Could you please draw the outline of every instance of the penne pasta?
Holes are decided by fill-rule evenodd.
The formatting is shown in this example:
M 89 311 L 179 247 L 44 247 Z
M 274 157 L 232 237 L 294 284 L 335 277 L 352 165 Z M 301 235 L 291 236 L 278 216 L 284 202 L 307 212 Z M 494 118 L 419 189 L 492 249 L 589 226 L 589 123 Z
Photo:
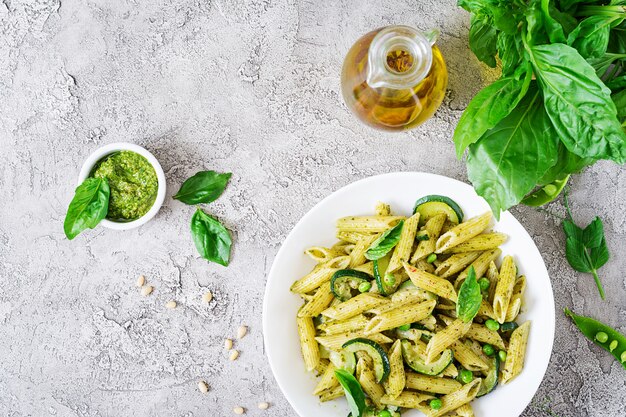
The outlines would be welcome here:
M 361 331 L 357 331 L 353 332 L 348 332 L 325 336 L 319 336 L 315 337 L 315 341 L 330 350 L 339 351 L 346 342 L 350 340 L 367 336 Z M 367 338 L 380 344 L 388 344 L 393 342 L 393 340 L 382 334 L 368 334 Z
M 435 275 L 422 271 L 421 271 L 405 262 L 404 267 L 409 277 L 415 286 L 422 289 L 433 293 L 441 297 L 449 299 L 453 301 L 457 301 L 457 295 L 452 284 L 448 281 Z
M 488 298 L 487 300 L 491 303 L 493 303 L 494 296 L 498 281 L 499 277 L 499 272 L 495 262 L 491 262 L 488 267 L 486 274 L 486 276 L 489 280 L 490 284 L 488 292 Z
M 503 261 L 500 269 L 498 281 L 494 295 L 493 306 L 494 312 L 496 319 L 499 323 L 504 323 L 515 284 L 516 267 L 512 257 L 510 256 L 506 256 Z
M 428 410 L 425 414 L 429 417 L 437 417 L 442 416 L 468 403 L 474 399 L 478 393 L 482 380 L 483 379 L 478 378 L 465 385 L 459 390 L 441 397 L 442 407 L 437 410 Z
M 435 251 L 436 247 L 436 243 L 441 233 L 442 228 L 447 218 L 446 214 L 442 213 L 429 219 L 424 226 L 428 239 L 420 241 L 410 261 L 412 265 L 423 259 Z
M 403 216 L 351 216 L 342 218 L 337 221 L 337 228 L 339 232 L 343 231 L 363 233 L 377 233 L 382 232 L 396 225 L 400 221 L 406 218 Z
M 329 363 L 321 377 L 313 393 L 315 395 L 320 395 L 324 391 L 329 390 L 336 387 L 339 383 L 335 377 L 335 373 L 336 367 L 331 363 Z
M 378 294 L 366 293 L 362 293 L 344 302 L 323 310 L 321 314 L 335 320 L 344 320 L 353 317 L 377 306 L 388 302 L 386 298 Z
M 462 386 L 462 384 L 454 379 L 450 378 L 435 376 L 431 376 L 410 372 L 405 373 L 406 383 L 406 388 L 435 394 L 448 394 L 459 390 Z
M 293 284 L 290 289 L 293 293 L 307 293 L 319 287 L 324 283 L 330 280 L 333 274 L 339 269 L 346 268 L 349 264 L 350 258 L 347 256 L 340 256 L 332 259 L 323 264 L 320 265 L 311 272 Z
M 435 397 L 432 395 L 410 391 L 403 391 L 400 395 L 393 399 L 386 395 L 381 398 L 380 401 L 382 404 L 405 408 L 417 409 L 423 412 L 429 408 L 427 402 Z
M 486 370 L 489 368 L 489 365 L 478 355 L 463 343 L 458 340 L 451 345 L 454 355 L 455 360 L 457 360 L 464 368 L 474 372 Z
M 436 269 L 434 273 L 442 278 L 446 278 L 456 274 L 464 269 L 480 256 L 482 254 L 479 252 L 469 252 L 465 253 L 454 254 L 439 264 Z
M 513 332 L 509 344 L 509 348 L 502 373 L 502 383 L 507 383 L 509 382 L 519 375 L 523 367 L 526 353 L 527 342 L 528 340 L 530 328 L 530 323 L 528 320 L 515 330 Z
M 334 258 L 346 254 L 340 249 L 334 249 L 318 246 L 307 248 L 304 253 L 317 263 L 323 263 L 328 261 Z
M 365 238 L 372 236 L 370 233 L 364 233 L 345 231 L 338 231 L 336 234 L 336 238 L 340 240 L 340 241 L 344 241 L 351 244 L 356 244 L 361 240 Z
M 320 287 L 306 304 L 299 310 L 298 315 L 300 317 L 314 317 L 318 315 L 330 305 L 334 298 L 333 294 L 330 287 L 330 282 L 326 282 Z
M 354 268 L 365 263 L 367 260 L 365 256 L 365 253 L 372 243 L 372 242 L 378 238 L 379 234 L 375 234 L 364 238 L 355 244 L 354 248 L 350 254 L 350 260 L 349 267 Z
M 404 225 L 401 232 L 400 239 L 394 250 L 393 254 L 388 265 L 387 272 L 394 272 L 402 267 L 402 262 L 408 262 L 414 243 L 419 221 L 420 214 L 416 213 L 405 221 Z
M 525 276 L 520 276 L 516 281 L 508 308 L 507 313 L 505 318 L 505 322 L 510 322 L 515 320 L 519 313 L 521 309 L 522 303 L 522 299 L 526 286 L 526 280 Z
M 296 321 L 300 340 L 302 355 L 304 359 L 306 370 L 311 371 L 316 368 L 320 360 L 320 354 L 318 345 L 315 339 L 315 330 L 312 318 L 308 317 L 298 317 Z
M 411 305 L 406 305 L 390 311 L 383 313 L 372 318 L 364 328 L 365 334 L 379 333 L 391 329 L 407 324 L 413 323 L 426 318 L 431 314 L 436 304 L 436 300 L 430 300 Z
M 385 395 L 385 391 L 381 385 L 379 385 L 374 374 L 373 365 L 362 356 L 357 363 L 357 371 L 356 369 L 357 378 L 363 390 L 378 409 L 382 408 L 381 398 Z
M 501 253 L 501 249 L 496 249 L 482 253 L 475 261 L 474 261 L 462 272 L 458 276 L 455 284 L 459 286 L 464 281 L 468 274 L 471 267 L 474 268 L 477 279 L 480 279 L 486 272 L 491 262 L 492 262 L 499 257 Z
M 447 348 L 466 334 L 471 326 L 471 322 L 464 322 L 458 318 L 441 330 L 436 333 L 430 340 L 428 343 L 425 354 L 427 363 L 431 363 Z
M 404 362 L 401 347 L 401 342 L 398 338 L 391 347 L 388 354 L 390 367 L 390 373 L 383 385 L 387 396 L 392 400 L 396 398 L 401 394 L 405 387 L 405 377 Z
M 378 216 L 390 216 L 391 214 L 391 209 L 390 205 L 380 201 L 376 203 L 375 210 L 375 214 Z
M 505 243 L 508 238 L 507 234 L 496 232 L 489 233 L 483 233 L 476 236 L 463 243 L 452 247 L 443 253 L 457 253 L 481 251 L 487 251 L 495 249 L 504 243 Z
M 358 315 L 346 320 L 338 321 L 334 320 L 320 324 L 318 327 L 319 330 L 324 332 L 326 336 L 327 335 L 332 335 L 342 333 L 357 331 L 362 331 L 369 320 L 362 314 Z
M 321 402 L 327 402 L 341 397 L 345 395 L 344 392 L 343 388 L 339 385 L 332 388 L 323 391 L 319 393 L 319 397 Z
M 483 232 L 488 226 L 492 218 L 491 211 L 484 214 L 473 218 L 454 227 L 441 235 L 437 241 L 435 253 L 442 253 L 458 245 L 467 241 Z

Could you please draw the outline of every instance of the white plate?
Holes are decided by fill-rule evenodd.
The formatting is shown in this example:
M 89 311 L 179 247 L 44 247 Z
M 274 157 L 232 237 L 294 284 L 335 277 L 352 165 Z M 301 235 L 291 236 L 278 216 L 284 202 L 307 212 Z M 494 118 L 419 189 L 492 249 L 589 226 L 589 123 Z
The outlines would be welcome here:
M 372 214 L 377 200 L 389 203 L 395 213 L 409 215 L 417 198 L 430 194 L 439 194 L 451 197 L 461 206 L 467 218 L 486 212 L 489 208 L 485 201 L 477 195 L 471 186 L 450 178 L 426 173 L 392 173 L 360 180 L 341 189 L 321 201 L 300 220 L 285 240 L 275 259 L 267 281 L 263 313 L 264 340 L 270 365 L 278 384 L 288 401 L 301 417 L 345 417 L 349 412 L 344 398 L 321 404 L 317 397 L 311 394 L 316 384 L 316 376 L 305 371 L 300 349 L 295 320 L 297 310 L 302 304 L 301 298 L 289 292 L 291 284 L 311 270 L 315 263 L 302 253 L 310 246 L 331 246 L 335 241 L 335 221 L 342 216 Z M 527 276 L 527 286 L 521 321 L 532 320 L 524 371 L 508 385 L 500 386 L 490 394 L 474 401 L 472 405 L 477 417 L 501 417 L 505 409 L 508 417 L 518 417 L 530 402 L 544 377 L 550 358 L 554 339 L 555 317 L 553 293 L 549 277 L 541 255 L 528 233 L 510 213 L 505 212 L 493 229 L 509 234 L 509 240 L 502 246 L 503 254 L 513 255 L 522 274 Z M 403 416 L 421 416 L 420 411 L 403 412 Z

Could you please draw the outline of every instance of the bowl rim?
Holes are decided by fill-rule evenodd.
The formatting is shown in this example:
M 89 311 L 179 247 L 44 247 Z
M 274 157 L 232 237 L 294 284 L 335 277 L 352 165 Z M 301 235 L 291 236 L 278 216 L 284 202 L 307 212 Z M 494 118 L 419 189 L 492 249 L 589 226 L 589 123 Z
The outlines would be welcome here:
M 327 203 L 339 198 L 350 189 L 381 181 L 415 176 L 422 180 L 429 179 L 442 179 L 465 189 L 473 194 L 473 198 L 480 198 L 469 184 L 443 175 L 417 171 L 405 171 L 375 175 L 359 179 L 331 192 L 319 201 L 298 220 L 288 233 L 276 254 L 266 280 L 264 293 L 262 322 L 265 354 L 276 382 L 283 395 L 297 414 L 302 416 L 311 414 L 308 409 L 297 401 L 296 396 L 288 388 L 288 384 L 279 370 L 279 362 L 276 356 L 276 343 L 270 343 L 270 337 L 272 324 L 269 320 L 270 304 L 270 293 L 274 291 L 276 286 L 276 276 L 281 267 L 277 261 L 284 257 L 288 244 L 292 243 L 294 231 L 302 227 Z M 545 262 L 539 248 L 525 228 L 509 211 L 502 213 L 500 222 L 507 218 L 512 221 L 512 226 L 519 229 L 518 236 L 528 238 L 533 243 L 529 248 L 541 262 L 536 266 L 546 278 L 544 282 L 549 290 L 545 297 L 541 299 L 544 304 L 546 316 L 542 318 L 545 328 L 547 339 L 542 342 L 542 353 L 539 365 L 532 367 L 537 375 L 523 391 L 524 399 L 513 404 L 518 416 L 522 413 L 537 392 L 541 383 L 545 379 L 553 349 L 556 330 L 556 314 L 553 288 Z M 481 205 L 487 208 L 487 203 L 482 199 Z M 529 367 L 528 363 L 524 366 Z M 306 374 L 303 370 L 302 375 Z
M 104 227 L 115 230 L 127 230 L 136 228 L 146 223 L 155 216 L 163 204 L 166 193 L 166 180 L 164 171 L 160 164 L 153 154 L 140 145 L 124 142 L 117 142 L 108 144 L 98 148 L 90 154 L 82 165 L 78 178 L 78 185 L 80 185 L 89 175 L 96 164 L 105 157 L 115 152 L 126 150 L 134 152 L 146 158 L 154 169 L 157 176 L 158 183 L 157 194 L 154 202 L 149 211 L 139 218 L 128 222 L 117 222 L 105 218 L 99 223 Z

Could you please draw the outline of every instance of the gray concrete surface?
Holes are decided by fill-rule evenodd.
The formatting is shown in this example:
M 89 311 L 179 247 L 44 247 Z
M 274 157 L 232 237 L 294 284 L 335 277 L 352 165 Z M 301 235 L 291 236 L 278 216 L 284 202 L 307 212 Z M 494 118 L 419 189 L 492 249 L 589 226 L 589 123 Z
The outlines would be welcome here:
M 468 16 L 450 0 L 333 1 L 217 0 L 1 0 L 0 13 L 0 416 L 229 416 L 236 404 L 249 408 L 248 415 L 295 416 L 274 381 L 264 357 L 261 328 L 261 309 L 265 278 L 280 243 L 298 219 L 321 198 L 356 179 L 392 171 L 428 171 L 466 180 L 465 166 L 455 159 L 450 137 L 461 112 L 478 89 L 496 75 L 479 64 L 467 48 Z M 601 273 L 609 298 L 601 303 L 591 278 L 574 272 L 566 264 L 558 216 L 564 213 L 560 201 L 546 208 L 555 215 L 522 206 L 513 210 L 542 250 L 553 281 L 558 312 L 555 348 L 547 376 L 524 417 L 626 416 L 625 371 L 616 361 L 581 337 L 560 312 L 565 305 L 626 330 L 624 241 L 626 237 L 626 176 L 622 167 L 601 162 L 573 180 L 573 209 L 581 223 L 597 214 L 603 217 L 613 258 Z M 63 236 L 62 223 L 82 160 L 98 146 L 115 141 L 137 142 L 152 151 L 165 167 L 170 197 L 186 177 L 202 168 L 234 172 L 226 194 L 209 208 L 235 233 L 233 261 L 228 269 L 199 260 L 187 230 L 192 209 L 168 198 L 158 216 L 145 227 L 124 233 L 97 228 L 70 242 Z M 450 81 L 447 99 L 434 118 L 417 130 L 400 134 L 385 134 L 364 127 L 347 111 L 340 98 L 338 75 L 346 49 L 363 33 L 394 22 L 442 30 L 440 45 L 449 65 Z M 222 347 L 222 338 L 233 335 L 240 324 L 250 325 L 250 335 L 237 344 L 242 353 L 238 361 L 230 364 Z M 140 273 L 156 288 L 152 296 L 142 299 L 134 283 Z M 211 392 L 202 396 L 195 386 L 199 378 L 208 381 Z M 216 297 L 207 307 L 199 297 L 208 288 Z M 255 409 L 261 400 L 272 403 L 271 415 Z M 175 298 L 181 307 L 171 312 L 163 304 Z

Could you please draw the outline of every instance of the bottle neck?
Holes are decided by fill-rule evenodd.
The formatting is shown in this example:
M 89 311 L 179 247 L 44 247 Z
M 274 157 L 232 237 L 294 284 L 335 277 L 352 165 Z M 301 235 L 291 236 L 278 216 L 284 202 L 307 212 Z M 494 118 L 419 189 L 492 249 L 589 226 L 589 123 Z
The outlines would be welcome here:
M 381 30 L 374 38 L 369 46 L 367 83 L 374 88 L 409 89 L 420 83 L 429 73 L 433 61 L 432 47 L 438 35 L 438 31 L 431 31 L 425 35 L 408 26 L 390 26 Z

